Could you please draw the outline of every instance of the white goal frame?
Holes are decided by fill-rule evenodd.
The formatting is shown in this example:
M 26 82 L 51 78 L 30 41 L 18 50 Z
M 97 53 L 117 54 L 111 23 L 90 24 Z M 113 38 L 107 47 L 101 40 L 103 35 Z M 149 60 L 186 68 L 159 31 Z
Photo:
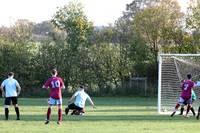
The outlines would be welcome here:
M 163 114 L 165 113 L 161 111 L 161 103 L 162 105 L 161 100 L 161 88 L 162 82 L 161 84 L 162 74 L 162 57 L 172 56 L 177 57 L 182 57 L 186 56 L 184 57 L 191 56 L 191 57 L 194 56 L 192 57 L 199 56 L 200 58 L 200 54 L 158 54 L 158 100 L 157 109 L 159 110 L 157 110 L 159 114 Z M 175 102 L 174 105 L 176 104 Z

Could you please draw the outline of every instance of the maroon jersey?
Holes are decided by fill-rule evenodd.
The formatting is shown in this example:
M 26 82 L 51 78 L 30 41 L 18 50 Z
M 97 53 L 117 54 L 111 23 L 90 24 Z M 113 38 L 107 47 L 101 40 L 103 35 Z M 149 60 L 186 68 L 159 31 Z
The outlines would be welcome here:
M 191 93 L 192 89 L 195 85 L 195 83 L 193 81 L 189 80 L 184 80 L 181 87 L 182 89 L 181 97 L 184 99 L 190 99 L 191 97 Z
M 48 79 L 45 83 L 44 85 L 46 89 L 47 88 L 49 87 L 50 89 L 50 97 L 54 99 L 58 99 L 62 98 L 61 91 L 61 89 L 64 85 L 63 80 L 59 77 L 52 77 Z

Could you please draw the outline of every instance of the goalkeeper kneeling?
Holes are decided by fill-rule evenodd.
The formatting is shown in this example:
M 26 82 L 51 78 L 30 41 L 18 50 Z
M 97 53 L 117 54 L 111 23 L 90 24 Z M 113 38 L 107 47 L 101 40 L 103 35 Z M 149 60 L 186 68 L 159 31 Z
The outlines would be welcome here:
M 84 115 L 85 111 L 84 110 L 86 100 L 88 99 L 92 107 L 94 108 L 94 104 L 89 95 L 84 91 L 87 87 L 88 86 L 81 85 L 79 88 L 79 90 L 75 92 L 71 98 L 69 99 L 67 107 L 65 109 L 65 114 L 68 115 L 69 110 L 73 110 L 71 114 L 72 115 Z

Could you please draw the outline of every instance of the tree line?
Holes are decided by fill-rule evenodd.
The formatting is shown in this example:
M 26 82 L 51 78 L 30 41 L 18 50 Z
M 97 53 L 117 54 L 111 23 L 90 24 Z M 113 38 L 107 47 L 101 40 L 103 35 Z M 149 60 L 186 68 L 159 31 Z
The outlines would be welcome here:
M 63 93 L 69 94 L 73 93 L 80 83 L 86 83 L 90 86 L 87 91 L 91 94 L 100 96 L 111 95 L 137 95 L 142 92 L 133 88 L 128 88 L 126 84 L 129 84 L 131 77 L 147 77 L 148 89 L 148 94 L 154 96 L 157 94 L 157 57 L 158 53 L 199 53 L 200 43 L 200 17 L 199 13 L 200 9 L 200 4 L 188 7 L 187 13 L 182 12 L 176 0 L 133 0 L 131 3 L 127 4 L 122 16 L 117 19 L 115 23 L 108 26 L 95 27 L 88 19 L 84 12 L 84 8 L 80 2 L 70 2 L 57 10 L 51 20 L 42 22 L 37 24 L 26 20 L 19 20 L 13 25 L 9 27 L 0 27 L 0 80 L 2 81 L 10 70 L 14 72 L 22 87 L 22 96 L 42 96 L 47 95 L 46 91 L 42 90 L 41 87 L 44 82 L 50 75 L 50 69 L 57 68 L 61 77 L 63 77 L 67 89 Z

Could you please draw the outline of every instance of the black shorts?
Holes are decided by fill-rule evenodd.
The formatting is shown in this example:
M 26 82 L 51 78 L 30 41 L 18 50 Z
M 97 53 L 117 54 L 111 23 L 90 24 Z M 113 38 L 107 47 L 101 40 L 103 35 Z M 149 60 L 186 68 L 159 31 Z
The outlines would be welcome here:
M 69 105 L 68 104 L 68 108 L 74 110 L 74 109 L 77 110 L 82 111 L 84 109 L 82 108 L 77 106 L 73 103 Z
M 11 103 L 14 105 L 18 104 L 18 102 L 17 97 L 6 97 L 5 100 L 4 105 L 11 105 Z

